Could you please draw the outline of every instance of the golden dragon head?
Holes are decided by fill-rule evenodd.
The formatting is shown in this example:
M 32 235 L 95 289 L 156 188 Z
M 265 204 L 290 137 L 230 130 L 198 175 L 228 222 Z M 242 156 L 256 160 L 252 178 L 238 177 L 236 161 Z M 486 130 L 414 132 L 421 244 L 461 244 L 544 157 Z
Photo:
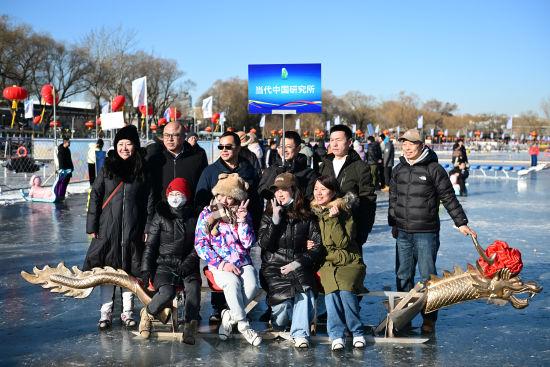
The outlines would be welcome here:
M 517 309 L 526 308 L 529 304 L 529 299 L 542 291 L 542 287 L 534 282 L 523 282 L 519 276 L 513 276 L 508 268 L 504 268 L 498 271 L 491 279 L 481 276 L 484 272 L 480 271 L 480 275 L 476 277 L 476 284 L 473 285 L 483 298 L 487 298 L 492 302 L 498 304 L 503 304 L 510 302 L 513 307 Z M 520 297 L 522 295 L 527 297 Z

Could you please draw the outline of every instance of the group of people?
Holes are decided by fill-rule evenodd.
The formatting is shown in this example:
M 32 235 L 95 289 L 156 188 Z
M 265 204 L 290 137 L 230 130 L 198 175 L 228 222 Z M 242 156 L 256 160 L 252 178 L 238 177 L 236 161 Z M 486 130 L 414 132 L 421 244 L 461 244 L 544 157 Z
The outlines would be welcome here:
M 316 298 L 323 292 L 327 311 L 327 330 L 334 350 L 344 349 L 346 330 L 353 336 L 352 345 L 357 349 L 366 346 L 361 320 L 358 294 L 363 293 L 366 266 L 362 254 L 362 248 L 373 226 L 376 209 L 375 183 L 369 166 L 352 147 L 352 132 L 346 125 L 335 125 L 330 132 L 330 151 L 315 170 L 308 163 L 308 157 L 301 153 L 303 141 L 297 132 L 287 131 L 268 167 L 258 166 L 251 156 L 246 135 L 226 131 L 218 141 L 219 159 L 208 166 L 206 155 L 191 133 L 185 140 L 183 127 L 178 122 L 171 122 L 164 127 L 161 139 L 145 149 L 141 148 L 137 129 L 130 125 L 119 130 L 91 191 L 86 231 L 93 237 L 84 262 L 84 270 L 107 266 L 123 270 L 141 280 L 144 287 L 153 287 L 156 292 L 150 303 L 140 311 L 139 333 L 145 338 L 149 337 L 153 319 L 161 317 L 162 310 L 170 305 L 178 287 L 183 286 L 185 298 L 184 343 L 194 344 L 199 321 L 201 276 L 199 263 L 203 260 L 223 293 L 212 293 L 213 313 L 220 312 L 219 338 L 223 340 L 230 338 L 236 328 L 251 345 L 258 346 L 263 339 L 250 325 L 245 309 L 261 288 L 266 291 L 270 322 L 274 328 L 289 328 L 296 347 L 307 348 L 310 344 L 310 325 L 315 313 Z M 434 152 L 423 145 L 417 132 L 409 131 L 403 137 L 404 155 L 391 175 L 388 221 L 397 240 L 396 273 L 398 291 L 409 291 L 412 287 L 417 262 L 423 280 L 435 273 L 435 263 L 439 242 L 439 220 L 437 208 L 441 200 L 461 232 L 475 236 L 455 195 L 448 175 L 438 163 Z M 115 290 L 113 286 L 100 286 L 101 302 L 99 329 L 111 328 Z M 127 327 L 136 327 L 132 292 L 123 289 L 121 321 Z M 250 249 L 256 245 L 261 249 L 261 264 L 253 264 Z M 423 330 L 433 331 L 436 318 L 431 314 L 425 316 Z

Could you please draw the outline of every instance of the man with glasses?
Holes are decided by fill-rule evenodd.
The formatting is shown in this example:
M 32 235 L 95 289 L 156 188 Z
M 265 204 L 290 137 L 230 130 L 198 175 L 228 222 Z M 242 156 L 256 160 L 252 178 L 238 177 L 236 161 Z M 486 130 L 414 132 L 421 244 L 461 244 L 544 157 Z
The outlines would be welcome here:
M 273 165 L 265 169 L 259 184 L 258 191 L 260 195 L 263 199 L 269 200 L 273 198 L 273 193 L 270 188 L 273 184 L 276 177 L 280 174 L 286 172 L 290 172 L 295 176 L 297 185 L 304 195 L 308 202 L 312 199 L 313 189 L 317 175 L 314 170 L 309 167 L 306 156 L 300 153 L 302 140 L 299 134 L 294 131 L 288 131 L 285 133 L 284 152 L 280 145 L 278 148 L 278 155 Z M 284 165 L 282 162 L 283 153 L 285 160 Z
M 241 146 L 241 141 L 236 133 L 232 132 L 225 132 L 220 138 L 218 148 L 220 155 L 219 159 L 204 169 L 201 175 L 197 186 L 195 199 L 196 209 L 200 212 L 205 206 L 209 205 L 213 197 L 212 190 L 218 182 L 218 178 L 220 174 L 225 173 L 229 174 L 236 173 L 244 180 L 248 183 L 249 187 L 247 191 L 249 200 L 248 210 L 252 218 L 254 231 L 257 232 L 262 216 L 262 204 L 257 191 L 259 176 L 256 170 L 250 162 L 240 154 Z M 210 321 L 219 321 L 221 318 L 221 311 L 227 307 L 223 293 L 211 293 L 211 301 L 213 313 L 210 317 Z
M 164 149 L 148 158 L 148 163 L 151 183 L 153 194 L 153 208 L 165 195 L 166 189 L 171 181 L 176 178 L 183 178 L 189 183 L 191 191 L 191 195 L 194 195 L 201 174 L 208 164 L 206 155 L 192 148 L 190 144 L 184 139 L 184 134 L 182 125 L 178 122 L 173 121 L 167 124 L 163 131 L 162 140 Z M 189 199 L 194 201 L 194 196 Z M 155 212 L 152 209 L 150 213 Z

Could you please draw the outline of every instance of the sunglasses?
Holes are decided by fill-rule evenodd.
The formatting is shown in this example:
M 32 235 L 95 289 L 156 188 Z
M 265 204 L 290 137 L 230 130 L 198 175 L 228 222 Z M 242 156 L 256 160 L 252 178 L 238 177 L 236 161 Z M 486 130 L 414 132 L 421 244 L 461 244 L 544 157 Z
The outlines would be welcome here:
M 221 151 L 226 150 L 231 150 L 235 148 L 235 146 L 233 145 L 218 145 L 217 149 Z

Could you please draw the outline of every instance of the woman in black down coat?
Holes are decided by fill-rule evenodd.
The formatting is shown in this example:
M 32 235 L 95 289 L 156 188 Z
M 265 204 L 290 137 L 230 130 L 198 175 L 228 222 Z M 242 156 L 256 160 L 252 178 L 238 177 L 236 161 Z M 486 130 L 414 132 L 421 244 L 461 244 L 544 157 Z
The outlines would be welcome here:
M 274 327 L 282 328 L 288 325 L 292 319 L 290 332 L 296 347 L 305 348 L 309 347 L 310 326 L 314 313 L 315 297 L 318 291 L 315 275 L 318 265 L 324 263 L 325 251 L 321 243 L 321 235 L 317 220 L 307 208 L 304 203 L 303 195 L 296 185 L 294 175 L 287 172 L 277 176 L 271 189 L 274 193 L 275 197 L 268 206 L 262 220 L 259 232 L 258 243 L 262 250 L 262 263 L 260 273 L 260 278 L 263 288 L 267 290 L 267 301 L 272 310 L 272 323 Z
M 141 268 L 143 284 L 148 284 L 151 279 L 157 292 L 147 306 L 142 309 L 139 327 L 140 335 L 147 339 L 150 335 L 153 318 L 170 305 L 176 293 L 176 287 L 183 285 L 185 294 L 185 309 L 184 342 L 188 344 L 195 344 L 195 336 L 198 326 L 200 299 L 201 278 L 199 270 L 199 258 L 194 248 L 194 238 L 196 219 L 193 214 L 192 195 L 189 183 L 183 178 L 176 178 L 171 181 L 166 190 L 166 198 L 157 204 L 156 212 L 149 227 L 149 232 L 143 256 Z
M 117 269 L 121 269 L 136 277 L 141 275 L 140 267 L 143 248 L 144 229 L 147 218 L 147 203 L 149 196 L 149 186 L 145 179 L 143 154 L 140 148 L 140 143 L 137 130 L 134 126 L 130 125 L 119 130 L 115 137 L 114 144 L 115 149 L 109 152 L 102 169 L 95 181 L 90 194 L 86 231 L 93 237 L 85 259 L 83 270 L 89 270 L 95 267 L 102 267 L 109 266 Z M 110 285 L 104 285 L 100 287 L 101 307 L 101 316 L 98 326 L 101 331 L 110 328 L 112 321 L 112 313 L 115 287 Z M 122 293 L 123 305 L 123 311 L 120 317 L 124 326 L 131 327 L 136 325 L 133 315 L 133 293 L 124 289 Z

